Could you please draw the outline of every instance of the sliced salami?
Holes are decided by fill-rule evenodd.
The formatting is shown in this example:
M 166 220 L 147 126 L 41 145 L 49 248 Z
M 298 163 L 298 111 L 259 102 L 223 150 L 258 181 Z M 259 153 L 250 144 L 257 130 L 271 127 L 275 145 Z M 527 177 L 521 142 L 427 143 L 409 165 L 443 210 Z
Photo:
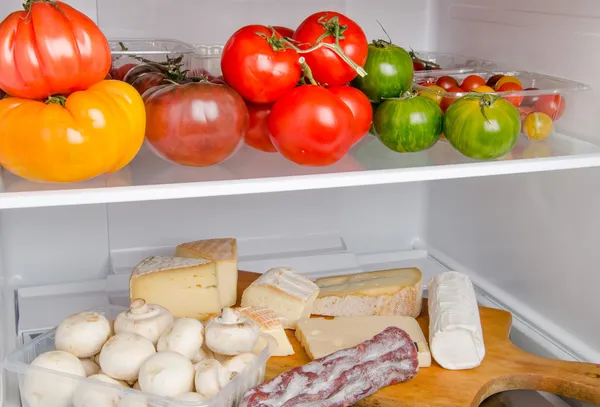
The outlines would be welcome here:
M 329 407 L 343 407 L 350 406 L 360 400 L 369 396 L 384 387 L 410 380 L 415 376 L 418 370 L 417 350 L 409 335 L 402 329 L 395 327 L 388 327 L 378 335 L 352 348 L 341 350 L 327 356 L 286 372 L 270 380 L 247 391 L 241 403 L 241 407 L 306 407 L 310 406 Z

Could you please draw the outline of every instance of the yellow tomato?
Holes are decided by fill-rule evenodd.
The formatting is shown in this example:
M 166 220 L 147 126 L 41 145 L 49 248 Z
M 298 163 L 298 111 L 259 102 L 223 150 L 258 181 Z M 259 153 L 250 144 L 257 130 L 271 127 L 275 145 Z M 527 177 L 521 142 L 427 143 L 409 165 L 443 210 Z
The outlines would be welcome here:
M 503 85 L 507 83 L 513 83 L 517 84 L 523 88 L 523 85 L 521 81 L 517 78 L 513 76 L 504 76 L 498 80 L 495 85 L 495 89 L 497 90 L 498 89 Z
M 523 127 L 524 132 L 530 139 L 537 140 L 543 140 L 547 138 L 552 132 L 553 127 L 553 123 L 551 117 L 544 113 L 539 112 L 535 112 L 527 115 L 524 122 Z
M 11 98 L 0 100 L 0 164 L 13 173 L 31 181 L 46 182 L 75 182 L 93 178 L 99 175 L 120 170 L 132 160 L 142 146 L 145 132 L 146 116 L 143 100 L 133 87 L 121 81 L 105 80 L 94 85 L 87 90 L 76 92 L 64 99 L 55 98 L 49 103 L 27 99 Z
M 475 87 L 475 92 L 482 93 L 492 93 L 496 91 L 492 88 L 488 86 L 480 86 L 476 88 Z
M 428 86 L 427 89 L 423 90 L 419 92 L 419 95 L 427 97 L 433 100 L 439 105 L 441 102 L 445 93 L 445 89 L 441 87 L 436 85 L 431 85 L 433 86 Z

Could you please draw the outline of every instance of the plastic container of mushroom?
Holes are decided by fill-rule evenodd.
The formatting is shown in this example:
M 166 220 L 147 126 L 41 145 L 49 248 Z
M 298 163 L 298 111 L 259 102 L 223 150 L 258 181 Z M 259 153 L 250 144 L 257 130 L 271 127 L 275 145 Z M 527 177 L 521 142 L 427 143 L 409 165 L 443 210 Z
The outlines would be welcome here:
M 51 406 L 56 407 L 83 407 L 92 398 L 97 405 L 124 407 L 145 407 L 149 406 L 164 407 L 233 407 L 238 405 L 247 390 L 263 382 L 269 353 L 268 346 L 259 352 L 241 372 L 228 375 L 229 382 L 222 387 L 220 391 L 211 397 L 204 397 L 197 393 L 193 394 L 189 393 L 174 398 L 161 396 L 138 390 L 138 385 L 132 382 L 117 382 L 104 376 L 104 380 L 98 380 L 98 377 L 84 377 L 75 356 L 55 350 L 56 327 L 29 342 L 8 355 L 3 365 L 5 370 L 18 377 L 19 388 L 23 407 Z M 102 314 L 112 322 L 120 313 L 128 309 L 121 307 L 110 306 L 90 310 Z M 169 378 L 164 377 L 165 386 L 169 386 Z M 207 360 L 203 359 L 198 365 Z M 216 355 L 216 359 L 223 359 Z

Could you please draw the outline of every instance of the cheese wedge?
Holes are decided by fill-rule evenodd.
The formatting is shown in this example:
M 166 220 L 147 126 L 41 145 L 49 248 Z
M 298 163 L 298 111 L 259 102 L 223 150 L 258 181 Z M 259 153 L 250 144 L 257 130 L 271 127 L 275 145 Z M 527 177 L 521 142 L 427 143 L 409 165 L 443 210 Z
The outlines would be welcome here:
M 315 302 L 312 313 L 316 315 L 331 316 L 366 316 L 387 315 L 410 316 L 415 318 L 420 315 L 422 304 L 422 272 L 416 268 L 406 268 L 362 273 L 350 275 L 322 278 L 315 280 L 320 290 L 319 296 Z
M 202 240 L 180 244 L 176 249 L 175 256 L 189 258 L 200 258 L 210 260 L 216 263 L 218 286 L 221 302 L 223 306 L 233 306 L 237 301 L 238 262 L 237 245 L 236 239 L 232 238 Z
M 243 293 L 241 303 L 241 307 L 246 307 L 269 308 L 285 318 L 283 322 L 286 329 L 295 329 L 298 320 L 310 317 L 314 302 L 319 292 L 318 286 L 309 279 L 290 268 L 282 268 L 270 269 L 253 282 Z
M 245 307 L 247 308 L 240 308 L 239 312 L 243 315 L 255 321 L 259 326 L 261 333 L 271 335 L 276 341 L 278 346 L 276 350 L 274 350 L 271 356 L 285 356 L 292 355 L 295 353 L 291 344 L 285 332 L 283 325 L 284 318 L 271 309 L 265 308 Z M 257 353 L 261 350 L 255 349 L 255 352 Z M 262 345 L 258 344 L 257 345 L 262 349 Z
M 222 307 L 217 286 L 217 275 L 215 263 L 204 259 L 188 259 L 184 258 L 151 256 L 145 259 L 134 268 L 130 278 L 130 299 L 142 298 L 148 303 L 158 304 L 166 308 L 176 317 L 187 317 L 199 319 L 205 319 L 210 313 L 220 313 Z
M 431 353 L 424 335 L 417 321 L 413 317 L 393 316 L 368 316 L 366 317 L 339 317 L 332 319 L 316 318 L 300 321 L 295 332 L 296 336 L 311 359 L 318 359 L 340 350 L 353 347 L 371 338 L 391 326 L 398 327 L 406 331 L 416 345 L 418 352 L 419 367 L 429 367 L 431 363 Z
M 466 274 L 452 271 L 448 271 L 440 274 L 433 278 L 428 284 L 430 326 L 429 330 L 431 350 L 434 358 L 443 368 L 451 370 L 471 369 L 480 365 L 485 356 L 485 347 L 482 328 L 475 290 L 471 281 Z

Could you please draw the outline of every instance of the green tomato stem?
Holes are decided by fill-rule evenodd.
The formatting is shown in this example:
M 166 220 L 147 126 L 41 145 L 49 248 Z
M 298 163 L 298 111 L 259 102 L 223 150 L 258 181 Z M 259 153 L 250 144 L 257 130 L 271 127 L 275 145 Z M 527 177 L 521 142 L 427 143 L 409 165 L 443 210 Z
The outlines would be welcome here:
M 48 105 L 51 104 L 57 104 L 63 107 L 65 107 L 67 98 L 64 96 L 59 96 L 49 96 L 47 99 L 45 103 Z
M 302 69 L 303 75 L 302 79 L 306 85 L 306 81 L 308 80 L 310 84 L 319 86 L 318 85 L 318 84 L 314 79 L 311 68 L 309 66 L 306 62 L 304 57 L 300 57 L 299 62 L 300 65 Z

